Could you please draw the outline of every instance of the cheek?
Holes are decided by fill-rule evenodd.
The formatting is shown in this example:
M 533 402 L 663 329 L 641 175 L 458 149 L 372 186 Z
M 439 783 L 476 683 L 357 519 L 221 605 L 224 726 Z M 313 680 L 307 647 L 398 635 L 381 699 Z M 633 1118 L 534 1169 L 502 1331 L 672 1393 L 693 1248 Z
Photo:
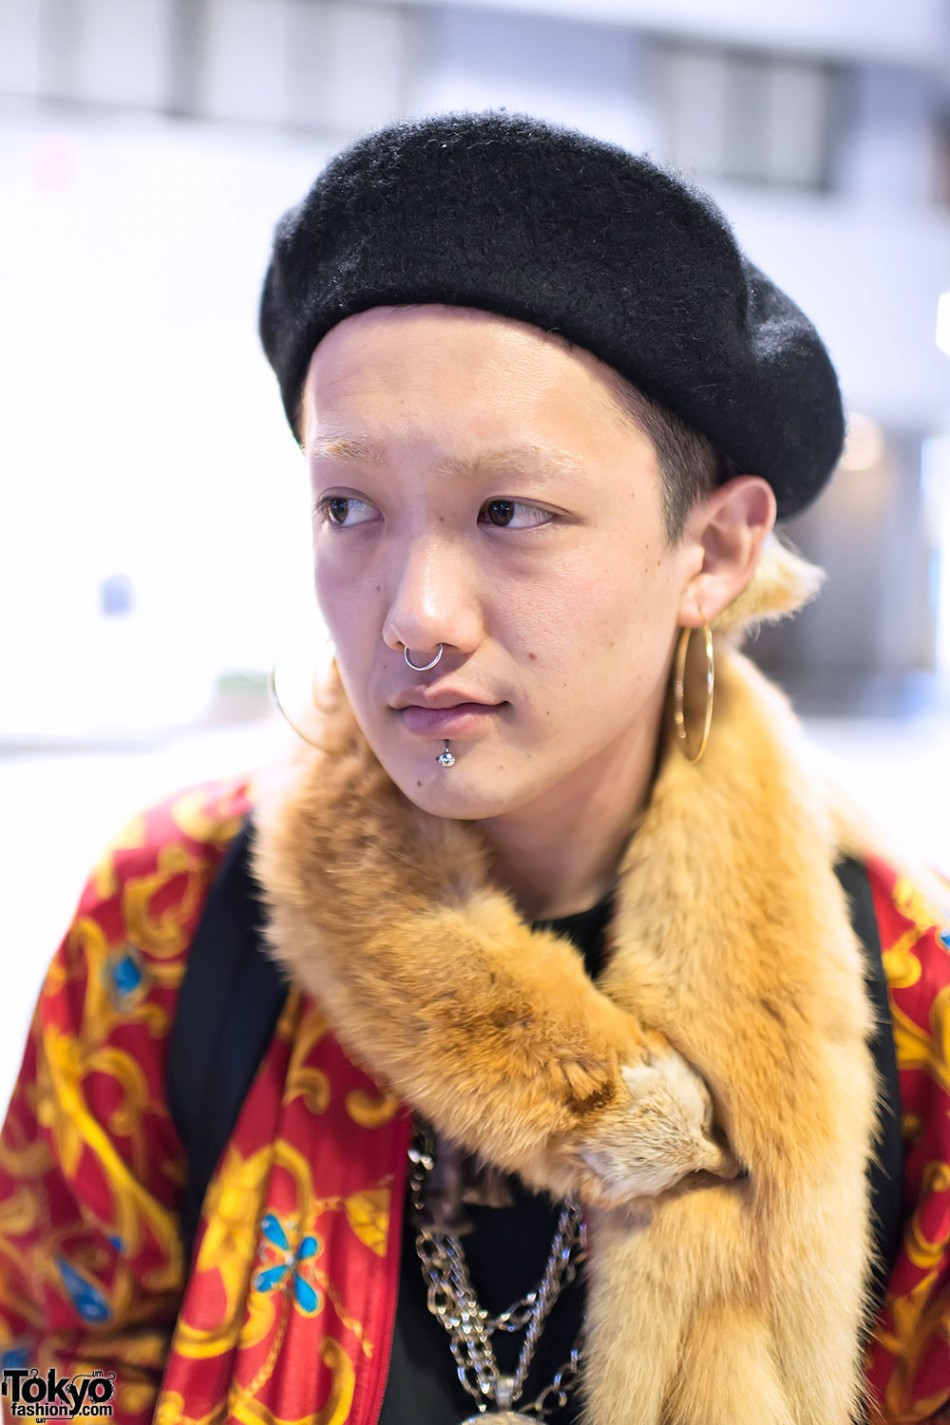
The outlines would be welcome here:
M 318 608 L 330 638 L 341 672 L 348 675 L 354 687 L 347 690 L 352 702 L 354 693 L 365 685 L 377 638 L 379 625 L 375 610 L 367 604 L 366 590 L 356 581 L 346 578 L 331 562 L 318 559 L 314 571 L 314 581 Z
M 517 657 L 522 669 L 523 708 L 528 716 L 531 737 L 548 742 L 553 737 L 566 745 L 597 743 L 634 724 L 663 697 L 676 624 L 676 604 L 672 582 L 655 563 L 648 576 L 639 568 L 600 565 L 602 570 L 551 588 L 551 596 L 519 633 Z
M 365 579 L 357 577 L 331 555 L 317 554 L 314 565 L 314 584 L 317 602 L 326 624 L 335 638 L 348 637 L 365 624 L 372 601 Z
M 333 609 L 339 601 L 340 581 L 329 566 L 329 562 L 325 559 L 321 559 L 315 552 L 314 559 L 314 586 L 318 605 L 326 621 L 330 623 Z
M 619 656 L 646 656 L 667 646 L 676 622 L 676 596 L 674 582 L 666 563 L 641 551 L 622 558 L 607 550 L 600 559 L 565 562 L 555 579 L 547 581 L 541 598 L 536 585 L 512 590 L 502 615 L 518 646 L 518 652 L 539 670 L 575 668 L 579 662 L 592 668 L 603 659 Z

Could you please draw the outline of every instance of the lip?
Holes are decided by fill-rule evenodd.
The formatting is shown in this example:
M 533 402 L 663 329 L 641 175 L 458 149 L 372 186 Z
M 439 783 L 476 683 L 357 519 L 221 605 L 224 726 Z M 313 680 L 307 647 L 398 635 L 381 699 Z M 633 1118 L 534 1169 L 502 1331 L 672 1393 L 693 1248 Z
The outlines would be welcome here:
M 431 737 L 456 738 L 475 731 L 501 710 L 502 704 L 488 704 L 469 701 L 462 701 L 449 706 L 421 706 L 417 704 L 408 704 L 397 710 L 402 725 L 411 733 Z
M 460 706 L 489 708 L 501 705 L 490 703 L 463 690 L 442 687 L 436 690 L 423 686 L 402 690 L 392 701 L 390 706 L 399 711 L 413 707 L 442 710 Z

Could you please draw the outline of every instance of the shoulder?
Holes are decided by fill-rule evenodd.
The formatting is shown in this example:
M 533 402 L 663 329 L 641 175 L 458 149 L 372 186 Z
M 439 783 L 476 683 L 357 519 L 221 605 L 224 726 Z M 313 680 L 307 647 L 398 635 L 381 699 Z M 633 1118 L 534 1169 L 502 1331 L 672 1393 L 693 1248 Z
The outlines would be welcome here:
M 167 883 L 186 873 L 213 872 L 229 843 L 238 832 L 252 802 L 252 786 L 248 777 L 236 777 L 197 785 L 178 791 L 134 816 L 109 843 L 87 882 L 79 907 L 81 912 L 100 907 L 135 882 Z
M 950 1041 L 950 917 L 947 913 L 947 882 L 927 870 L 915 872 L 884 856 L 865 857 L 872 892 L 887 983 L 899 1086 L 900 1123 L 903 1145 L 901 1245 L 892 1264 L 887 1292 L 869 1349 L 868 1380 L 883 1404 L 881 1420 L 937 1419 L 932 1409 L 946 1403 L 948 1381 L 947 1324 L 950 1319 L 950 1259 L 946 1228 L 950 1194 L 950 1088 L 945 1045 Z
M 137 815 L 109 845 L 86 884 L 79 906 L 45 976 L 0 1142 L 0 1258 L 13 1274 L 9 1293 L 0 1290 L 0 1344 L 44 1334 L 43 1351 L 82 1352 L 90 1324 L 110 1323 L 118 1374 L 128 1365 L 140 1396 L 150 1374 L 160 1379 L 163 1331 L 142 1332 L 142 1326 L 165 1324 L 169 1302 L 180 1289 L 181 1246 L 178 1214 L 186 1168 L 166 1092 L 168 1051 L 189 949 L 219 863 L 251 805 L 248 779 L 237 778 L 187 789 Z M 123 1331 L 139 1342 L 123 1361 Z
M 910 1151 L 906 1171 L 915 1192 L 928 1171 L 927 1164 L 950 1162 L 950 1077 L 947 1072 L 945 1046 L 950 1040 L 950 921 L 945 908 L 941 880 L 932 878 L 929 870 L 918 876 L 884 859 L 872 857 L 866 861 L 879 931 L 899 1080 L 905 1145 Z
M 85 884 L 76 913 L 49 972 L 42 997 L 48 1013 L 57 999 L 73 1021 L 81 1005 L 61 1003 L 79 998 L 89 1008 L 88 986 L 95 983 L 115 1014 L 137 1006 L 150 987 L 168 994 L 176 991 L 183 975 L 189 946 L 220 861 L 251 807 L 254 794 L 249 777 L 233 777 L 183 789 L 134 816 L 104 850 Z
M 950 987 L 950 885 L 938 873 L 923 869 L 915 873 L 881 856 L 869 855 L 865 859 L 880 937 L 883 961 L 893 1002 L 921 1024 L 927 1024 L 935 1001 Z

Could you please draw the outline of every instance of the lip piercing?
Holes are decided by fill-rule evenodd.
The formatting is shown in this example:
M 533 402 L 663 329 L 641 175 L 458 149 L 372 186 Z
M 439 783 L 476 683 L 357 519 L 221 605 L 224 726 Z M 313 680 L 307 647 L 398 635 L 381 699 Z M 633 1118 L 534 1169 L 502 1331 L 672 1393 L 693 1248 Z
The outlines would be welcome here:
M 409 647 L 404 644 L 404 658 L 407 665 L 414 671 L 427 671 L 435 667 L 441 659 L 444 650 L 443 643 L 437 644 L 437 651 L 433 659 L 429 662 L 423 665 L 416 665 L 411 660 Z
M 449 747 L 449 739 L 444 739 L 444 750 L 436 759 L 442 768 L 449 768 L 455 765 L 456 759 Z

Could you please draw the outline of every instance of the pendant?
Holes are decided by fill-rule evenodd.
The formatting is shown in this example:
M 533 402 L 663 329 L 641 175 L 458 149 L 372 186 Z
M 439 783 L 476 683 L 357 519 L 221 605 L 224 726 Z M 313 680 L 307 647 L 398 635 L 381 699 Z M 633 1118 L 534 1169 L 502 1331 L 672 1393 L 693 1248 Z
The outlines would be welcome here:
M 483 1422 L 497 1422 L 497 1425 L 539 1425 L 537 1419 L 512 1410 L 494 1411 L 490 1410 L 482 1414 L 478 1414 L 465 1420 L 461 1425 L 483 1425 Z

